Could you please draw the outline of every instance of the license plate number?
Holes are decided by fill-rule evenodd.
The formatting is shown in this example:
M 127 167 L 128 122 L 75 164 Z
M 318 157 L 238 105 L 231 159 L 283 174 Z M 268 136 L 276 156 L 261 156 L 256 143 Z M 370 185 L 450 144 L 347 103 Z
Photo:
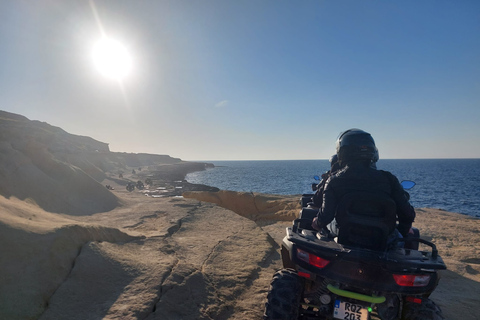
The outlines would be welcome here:
M 338 319 L 351 320 L 368 320 L 368 310 L 361 305 L 348 302 L 345 302 L 340 300 L 336 300 L 334 310 L 334 318 Z

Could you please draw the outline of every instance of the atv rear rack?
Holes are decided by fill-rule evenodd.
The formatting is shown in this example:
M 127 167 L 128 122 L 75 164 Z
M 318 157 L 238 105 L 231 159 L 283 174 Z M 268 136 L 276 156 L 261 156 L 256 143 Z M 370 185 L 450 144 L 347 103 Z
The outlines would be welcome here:
M 397 243 L 405 242 L 405 239 L 398 239 L 397 242 L 392 244 L 393 249 L 382 251 L 374 251 L 357 247 L 345 246 L 336 242 L 333 238 L 329 238 L 314 230 L 303 228 L 300 226 L 311 224 L 311 220 L 307 219 L 295 219 L 292 227 L 286 228 L 287 235 L 284 239 L 288 241 L 319 254 L 327 259 L 337 256 L 341 256 L 347 260 L 352 260 L 369 258 L 371 260 L 383 260 L 388 261 L 387 265 L 389 270 L 400 271 L 407 269 L 412 270 L 443 270 L 447 268 L 438 253 L 437 247 L 432 242 L 419 238 L 414 240 L 431 248 L 431 250 L 424 251 L 409 249 L 399 248 L 394 245 Z

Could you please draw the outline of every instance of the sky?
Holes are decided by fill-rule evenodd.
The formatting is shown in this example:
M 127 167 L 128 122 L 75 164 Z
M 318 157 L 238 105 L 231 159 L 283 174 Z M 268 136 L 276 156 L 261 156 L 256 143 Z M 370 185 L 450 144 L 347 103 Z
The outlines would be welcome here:
M 72 134 L 87 136 L 109 144 L 111 151 L 165 154 L 185 160 L 245 160 L 328 159 L 335 151 L 335 142 L 340 132 L 352 128 L 359 128 L 373 134 L 381 158 L 480 158 L 480 1 L 455 0 L 364 0 L 304 0 L 300 1 L 242 0 L 135 0 L 58 1 L 50 0 L 2 0 L 0 6 L 0 109 L 15 113 L 59 127 Z M 106 76 L 99 68 L 92 51 L 101 38 L 111 39 L 122 47 L 129 67 L 121 77 Z

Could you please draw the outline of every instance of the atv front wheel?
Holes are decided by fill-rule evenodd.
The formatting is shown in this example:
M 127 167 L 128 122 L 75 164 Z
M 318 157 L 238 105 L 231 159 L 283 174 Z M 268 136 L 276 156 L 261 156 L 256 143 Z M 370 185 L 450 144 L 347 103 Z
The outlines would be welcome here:
M 303 281 L 293 269 L 283 269 L 276 272 L 271 283 L 270 289 L 268 293 L 267 300 L 265 307 L 264 320 L 294 320 L 298 319 L 301 299 L 303 291 Z
M 445 320 L 445 318 L 443 317 L 441 309 L 430 299 L 425 299 L 421 304 L 410 302 L 405 302 L 404 304 L 402 320 Z

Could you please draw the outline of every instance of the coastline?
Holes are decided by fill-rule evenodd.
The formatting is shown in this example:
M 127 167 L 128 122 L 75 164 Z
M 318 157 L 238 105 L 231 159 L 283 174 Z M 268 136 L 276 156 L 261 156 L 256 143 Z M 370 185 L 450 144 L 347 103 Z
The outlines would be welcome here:
M 0 197 L 0 207 L 4 213 L 0 218 L 0 231 L 4 238 L 0 271 L 4 276 L 0 282 L 0 317 L 12 319 L 37 318 L 41 320 L 56 319 L 67 316 L 72 319 L 120 317 L 127 319 L 143 318 L 148 319 L 179 318 L 190 320 L 205 318 L 245 320 L 261 318 L 268 287 L 274 272 L 282 267 L 279 249 L 285 231 L 299 211 L 298 196 L 289 196 L 227 191 L 183 191 L 183 198 L 176 193 L 164 194 L 158 198 L 146 195 L 145 190 L 158 190 L 155 185 L 129 192 L 120 184 L 112 192 L 120 201 L 121 205 L 113 210 L 88 215 L 76 216 L 46 212 L 32 202 Z M 420 230 L 423 237 L 434 242 L 448 267 L 432 297 L 442 309 L 447 319 L 474 320 L 479 299 L 480 285 L 480 250 L 476 245 L 480 240 L 480 220 L 434 209 L 418 209 L 416 225 Z M 126 173 L 125 181 L 139 178 L 136 174 Z M 148 169 L 141 169 L 142 174 L 149 175 Z M 93 308 L 100 303 L 105 309 Z M 176 181 L 162 180 L 172 184 Z M 17 276 L 20 269 L 22 277 Z
M 480 180 L 470 178 L 480 175 L 480 159 L 381 159 L 378 164 L 379 169 L 389 171 L 395 174 L 399 180 L 413 180 L 417 184 L 409 192 L 411 196 L 412 205 L 419 208 L 436 208 L 480 218 L 480 198 L 478 192 L 480 188 Z M 186 177 L 189 182 L 211 185 L 223 190 L 289 195 L 311 193 L 310 184 L 316 182 L 313 175 L 318 175 L 328 169 L 329 164 L 327 160 L 300 160 L 290 161 L 277 160 L 273 161 L 232 161 L 214 162 L 214 166 L 219 164 L 227 167 L 190 174 Z

